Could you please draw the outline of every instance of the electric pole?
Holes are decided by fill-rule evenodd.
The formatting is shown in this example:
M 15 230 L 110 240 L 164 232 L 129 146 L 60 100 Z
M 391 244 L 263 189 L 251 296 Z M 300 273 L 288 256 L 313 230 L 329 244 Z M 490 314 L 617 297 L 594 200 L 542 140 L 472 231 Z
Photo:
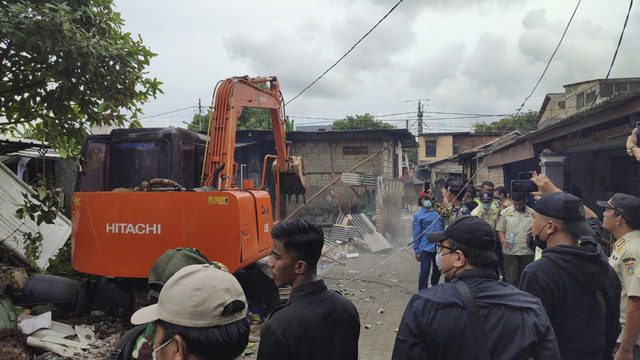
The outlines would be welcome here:
M 418 135 L 422 135 L 423 131 L 423 107 L 420 100 L 419 99 L 418 108 Z
M 201 100 L 199 97 L 198 106 L 199 111 L 198 124 L 198 130 L 201 131 L 202 131 L 202 126 L 201 121 L 202 123 L 201 106 Z

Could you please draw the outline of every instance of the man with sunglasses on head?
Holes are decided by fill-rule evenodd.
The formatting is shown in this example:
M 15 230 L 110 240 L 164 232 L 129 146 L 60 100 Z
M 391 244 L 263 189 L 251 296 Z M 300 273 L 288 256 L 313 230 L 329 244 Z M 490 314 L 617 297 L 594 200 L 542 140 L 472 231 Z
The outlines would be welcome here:
M 539 299 L 508 284 L 498 281 L 495 271 L 498 259 L 494 251 L 496 243 L 495 232 L 485 220 L 472 216 L 460 216 L 450 223 L 444 231 L 428 234 L 428 241 L 436 244 L 443 273 L 450 282 L 426 289 L 413 296 L 408 304 L 398 329 L 392 359 L 476 359 L 482 350 L 486 348 L 486 359 L 560 359 L 556 338 L 551 324 Z M 463 295 L 464 290 L 470 297 Z

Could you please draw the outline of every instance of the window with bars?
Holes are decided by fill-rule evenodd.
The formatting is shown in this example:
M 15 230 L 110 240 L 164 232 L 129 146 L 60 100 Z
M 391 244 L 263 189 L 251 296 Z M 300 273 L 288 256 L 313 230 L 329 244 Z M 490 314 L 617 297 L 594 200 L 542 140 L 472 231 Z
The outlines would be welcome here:
M 343 155 L 369 155 L 369 147 L 367 146 L 343 146 Z
M 437 150 L 436 152 L 437 141 L 435 140 L 429 141 L 431 140 L 426 140 L 425 143 L 425 156 L 428 157 L 436 157 L 436 156 Z

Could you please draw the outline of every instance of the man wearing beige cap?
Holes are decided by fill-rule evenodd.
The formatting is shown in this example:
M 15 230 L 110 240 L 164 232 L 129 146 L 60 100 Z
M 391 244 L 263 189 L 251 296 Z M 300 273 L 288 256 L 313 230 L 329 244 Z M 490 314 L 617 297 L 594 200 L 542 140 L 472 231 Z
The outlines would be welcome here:
M 173 275 L 162 289 L 159 295 L 158 303 L 138 310 L 130 319 L 133 324 L 155 323 L 156 331 L 153 347 L 153 359 L 178 359 L 189 360 L 214 358 L 219 359 L 242 359 L 242 355 L 248 343 L 249 325 L 246 319 L 247 303 L 243 290 L 234 276 L 209 264 L 186 266 Z

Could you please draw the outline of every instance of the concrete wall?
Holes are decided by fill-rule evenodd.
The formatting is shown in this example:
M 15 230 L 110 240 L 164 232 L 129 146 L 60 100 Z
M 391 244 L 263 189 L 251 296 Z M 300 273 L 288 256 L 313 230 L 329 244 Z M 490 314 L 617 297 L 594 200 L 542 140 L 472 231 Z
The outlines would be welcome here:
M 419 137 L 419 144 L 418 157 L 419 161 L 423 161 L 430 162 L 437 161 L 449 157 L 453 155 L 453 135 L 447 135 L 429 136 L 427 135 Z M 436 157 L 426 157 L 426 147 L 425 142 L 426 140 L 431 141 L 436 141 Z
M 420 162 L 432 162 L 444 159 L 454 155 L 454 147 L 457 147 L 457 153 L 465 152 L 474 148 L 488 143 L 500 137 L 502 134 L 489 133 L 485 134 L 477 133 L 467 133 L 458 135 L 454 134 L 450 135 L 424 135 L 418 138 L 419 144 L 418 157 Z M 432 141 L 437 140 L 436 149 L 436 157 L 426 157 L 426 141 Z
M 397 170 L 394 166 L 394 160 L 397 156 L 392 140 L 366 141 L 355 141 L 298 141 L 292 145 L 291 152 L 293 156 L 302 156 L 305 168 L 307 190 L 306 199 L 310 198 L 333 180 L 332 171 L 336 178 L 358 164 L 384 147 L 390 148 L 358 168 L 354 172 L 372 173 L 387 178 L 397 177 Z M 350 189 L 348 185 L 338 181 L 335 185 L 325 191 L 294 216 L 298 218 L 308 218 L 320 223 L 328 224 L 333 222 L 339 213 L 338 202 L 343 211 L 355 202 L 358 202 L 351 210 L 360 210 L 364 208 L 375 210 L 374 187 L 359 187 L 355 190 L 363 197 L 361 198 Z M 365 145 L 368 149 L 368 154 L 344 155 L 344 147 L 361 147 Z M 293 196 L 286 204 L 288 215 L 303 203 L 300 196 L 297 204 Z
M 474 179 L 474 184 L 480 184 L 484 181 L 489 181 L 493 182 L 496 187 L 504 185 L 504 176 L 503 167 L 501 164 L 500 166 L 488 167 L 481 167 L 477 175 Z
M 541 124 L 551 119 L 563 117 L 567 115 L 568 111 L 566 107 L 560 107 L 556 101 L 550 100 L 547 105 L 543 113 L 539 122 Z M 573 100 L 575 105 L 575 96 Z

